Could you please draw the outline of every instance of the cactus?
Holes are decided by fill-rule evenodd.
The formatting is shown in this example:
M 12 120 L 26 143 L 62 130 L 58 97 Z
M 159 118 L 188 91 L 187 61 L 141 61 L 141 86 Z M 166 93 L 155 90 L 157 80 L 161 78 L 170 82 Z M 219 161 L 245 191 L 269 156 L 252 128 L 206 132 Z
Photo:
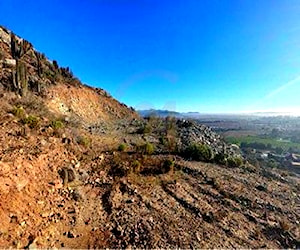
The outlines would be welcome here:
M 36 55 L 37 63 L 37 68 L 38 74 L 41 78 L 43 74 L 42 62 L 41 64 L 41 62 L 43 59 L 43 55 L 40 53 L 36 51 L 34 51 L 35 57 Z
M 17 89 L 19 92 L 21 96 L 26 96 L 28 89 L 27 71 L 26 66 L 24 62 L 20 60 L 17 60 L 16 63 L 16 83 Z
M 32 44 L 27 41 L 23 39 L 19 45 L 19 43 L 14 33 L 11 33 L 11 53 L 13 58 L 16 59 L 20 59 L 32 48 Z
M 14 33 L 11 33 L 11 53 L 13 58 L 16 59 L 17 57 L 18 44 L 15 36 Z
M 31 43 L 30 43 L 27 41 L 23 39 L 21 42 L 19 49 L 19 58 L 22 58 L 32 47 Z
M 42 89 L 41 86 L 42 88 L 41 84 L 42 86 L 41 82 L 37 82 L 36 85 L 36 91 L 39 93 L 41 93 Z
M 56 71 L 59 67 L 58 64 L 56 60 L 53 60 L 53 65 Z
M 13 89 L 11 89 L 15 91 L 19 89 L 18 88 L 16 77 L 16 70 L 12 70 L 12 75 L 11 76 L 13 85 Z

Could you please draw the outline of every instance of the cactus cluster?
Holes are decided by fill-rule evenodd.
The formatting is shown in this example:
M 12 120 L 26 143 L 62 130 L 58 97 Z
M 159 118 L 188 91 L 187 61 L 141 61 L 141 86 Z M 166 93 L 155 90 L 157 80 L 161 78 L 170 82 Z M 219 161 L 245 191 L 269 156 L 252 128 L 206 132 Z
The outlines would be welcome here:
M 24 56 L 32 47 L 31 43 L 25 40 L 18 41 L 16 37 L 12 32 L 11 34 L 11 52 L 12 56 L 16 61 L 16 69 L 12 71 L 12 75 L 13 83 L 15 89 L 21 96 L 25 96 L 27 93 L 28 89 L 28 85 L 27 70 L 25 62 L 22 60 Z
M 61 77 L 65 78 L 67 82 L 74 84 L 74 85 L 80 83 L 78 79 L 74 78 L 73 74 L 69 68 L 59 67 L 58 63 L 54 60 L 52 64 L 47 62 L 44 54 L 38 52 L 34 50 L 32 44 L 27 41 L 23 39 L 20 39 L 13 33 L 10 34 L 11 38 L 11 54 L 13 58 L 16 62 L 16 66 L 12 71 L 13 90 L 22 96 L 26 95 L 29 89 L 41 93 L 44 79 L 44 77 L 48 79 L 53 83 L 57 82 Z M 29 55 L 31 60 L 31 57 L 35 57 L 35 62 L 36 70 L 38 77 L 34 77 L 30 75 L 28 71 L 29 67 L 26 63 Z
M 21 96 L 25 96 L 27 94 L 28 88 L 27 72 L 25 63 L 21 60 L 17 59 L 16 62 L 16 70 L 12 72 L 12 76 L 14 89 L 18 91 L 18 92 Z
M 17 59 L 21 59 L 32 47 L 32 44 L 25 40 L 24 39 L 19 42 L 18 41 L 13 33 L 11 33 L 11 53 L 13 58 L 17 60 Z
M 35 56 L 37 60 L 37 71 L 39 76 L 42 77 L 43 74 L 42 61 L 44 57 L 43 54 L 40 53 L 36 51 L 34 51 Z

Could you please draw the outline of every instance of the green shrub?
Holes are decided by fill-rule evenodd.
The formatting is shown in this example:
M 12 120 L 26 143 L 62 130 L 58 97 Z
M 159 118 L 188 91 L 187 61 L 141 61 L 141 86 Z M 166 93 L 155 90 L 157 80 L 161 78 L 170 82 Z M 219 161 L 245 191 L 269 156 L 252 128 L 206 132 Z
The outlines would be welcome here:
M 12 111 L 11 112 L 12 114 L 19 118 L 24 118 L 25 115 L 25 111 L 23 107 L 21 106 L 14 106 Z
M 200 161 L 208 161 L 212 160 L 213 156 L 213 153 L 210 147 L 206 145 L 202 144 L 191 144 L 184 152 L 184 156 L 193 160 Z
M 137 160 L 134 160 L 131 165 L 132 167 L 133 172 L 136 173 L 140 172 L 141 167 L 141 163 Z
M 170 159 L 166 159 L 163 163 L 163 168 L 167 171 L 174 171 L 174 169 L 175 161 Z
M 228 158 L 227 159 L 227 166 L 232 167 L 238 167 L 242 165 L 243 163 L 243 161 L 241 157 L 230 157 Z
M 123 152 L 125 151 L 127 147 L 126 144 L 120 144 L 118 147 L 118 151 Z
M 149 143 L 146 143 L 145 146 L 145 154 L 149 155 L 153 154 L 155 149 L 153 144 Z
M 219 154 L 216 154 L 214 158 L 214 162 L 218 164 L 225 165 L 227 164 L 227 155 L 222 153 L 217 153 Z
M 137 147 L 137 151 L 143 154 L 149 155 L 153 154 L 155 149 L 153 144 L 146 142 L 148 143 L 146 143 L 142 145 Z
M 175 162 L 174 161 L 174 160 L 167 159 L 163 162 L 163 166 L 166 167 L 174 167 Z
M 86 147 L 88 147 L 90 144 L 90 139 L 88 137 L 82 136 L 78 136 L 76 139 L 77 143 Z
M 21 121 L 23 124 L 27 124 L 29 127 L 33 129 L 34 128 L 38 127 L 39 123 L 39 118 L 33 115 L 29 115 L 29 116 L 23 118 Z
M 168 142 L 165 136 L 161 136 L 159 139 L 159 143 L 165 146 L 166 146 Z
M 151 133 L 152 128 L 151 127 L 148 123 L 144 125 L 139 128 L 138 133 L 141 134 L 146 134 Z
M 61 129 L 64 128 L 64 123 L 60 120 L 55 120 L 51 122 L 50 126 L 55 130 Z

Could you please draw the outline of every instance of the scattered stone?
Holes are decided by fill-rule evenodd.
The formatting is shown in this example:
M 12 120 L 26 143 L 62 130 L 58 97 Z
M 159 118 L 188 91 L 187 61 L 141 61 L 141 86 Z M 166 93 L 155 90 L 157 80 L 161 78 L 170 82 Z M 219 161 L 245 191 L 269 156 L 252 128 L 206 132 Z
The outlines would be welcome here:
M 49 217 L 49 212 L 45 212 L 41 214 L 41 218 L 42 217 L 44 218 Z
M 260 191 L 267 191 L 267 186 L 265 185 L 257 185 L 255 188 Z
M 70 238 L 74 238 L 77 237 L 73 234 L 74 233 L 70 231 L 67 233 L 67 237 Z
M 35 242 L 31 243 L 29 246 L 28 244 L 28 249 L 39 249 L 39 248 Z

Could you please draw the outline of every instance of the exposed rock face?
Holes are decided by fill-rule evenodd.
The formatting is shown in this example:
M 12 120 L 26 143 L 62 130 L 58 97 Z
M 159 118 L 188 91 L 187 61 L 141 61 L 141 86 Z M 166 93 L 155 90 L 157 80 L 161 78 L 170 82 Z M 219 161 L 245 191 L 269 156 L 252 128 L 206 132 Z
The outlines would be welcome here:
M 179 141 L 178 143 L 180 150 L 183 150 L 190 145 L 194 143 L 199 144 L 204 144 L 209 146 L 212 150 L 214 154 L 221 153 L 226 154 L 230 156 L 235 156 L 240 155 L 240 151 L 237 147 L 226 144 L 219 134 L 212 131 L 212 129 L 204 125 L 199 124 L 193 121 L 185 120 L 177 120 L 178 133 Z

